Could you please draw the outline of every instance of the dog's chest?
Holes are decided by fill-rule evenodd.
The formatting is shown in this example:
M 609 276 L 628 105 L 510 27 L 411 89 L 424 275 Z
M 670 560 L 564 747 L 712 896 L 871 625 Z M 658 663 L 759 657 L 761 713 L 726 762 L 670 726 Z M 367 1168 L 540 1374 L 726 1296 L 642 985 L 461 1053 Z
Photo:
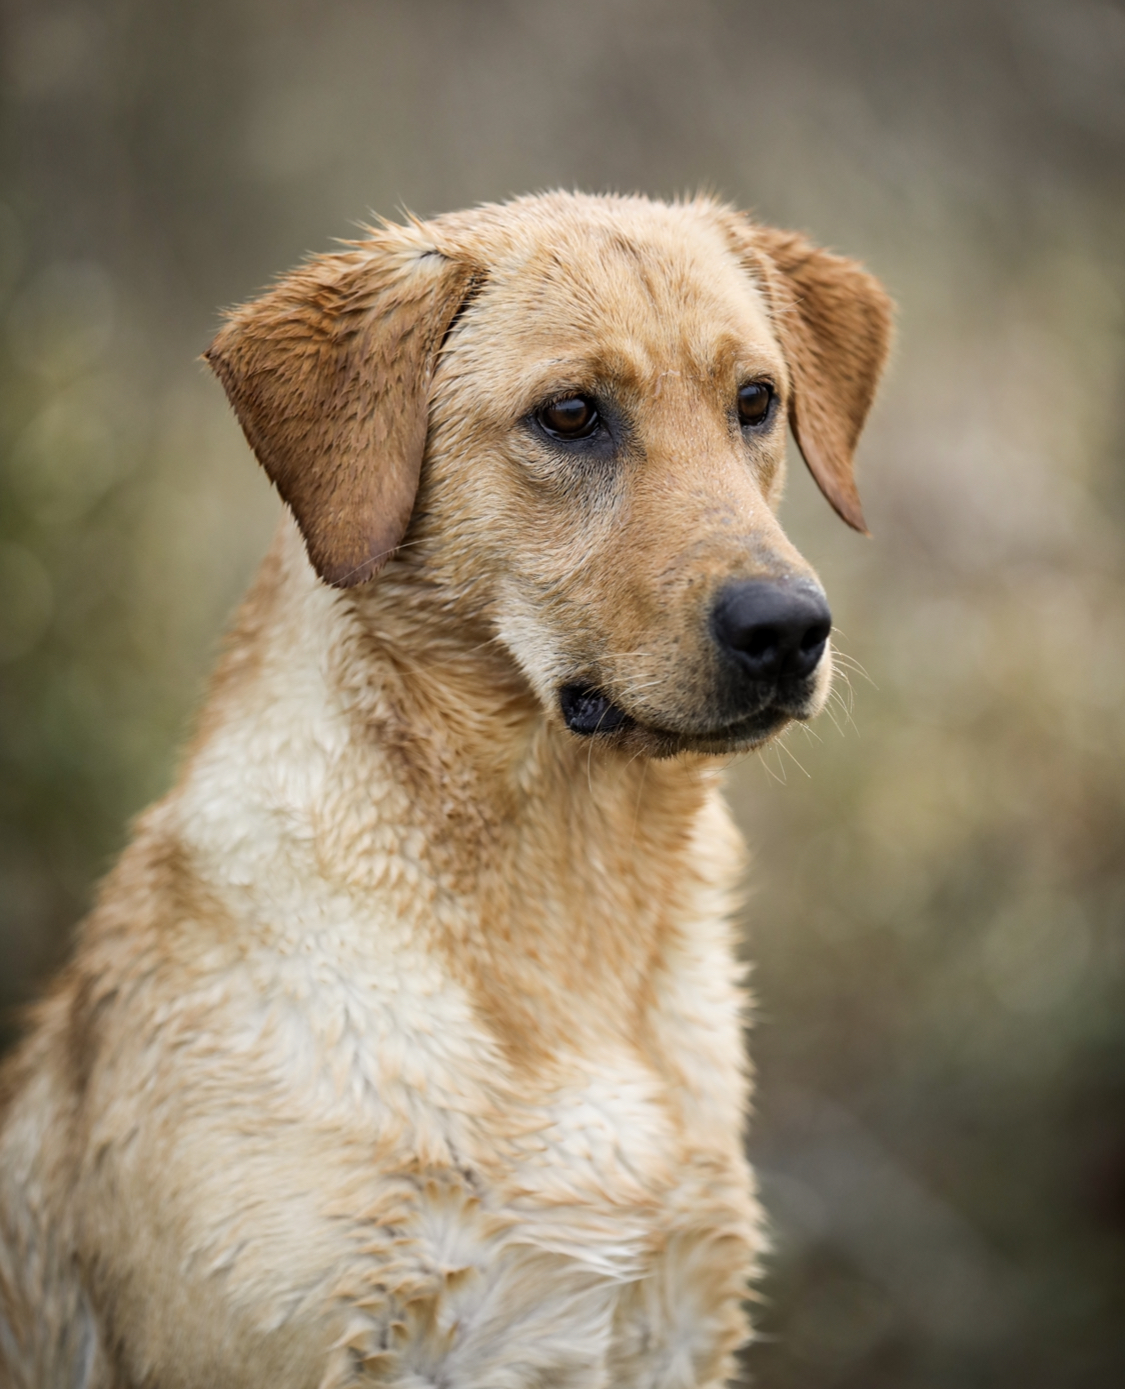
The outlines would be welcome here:
M 351 1270 L 355 1300 L 370 1309 L 351 1321 L 350 1355 L 376 1374 L 483 1387 L 503 1380 L 515 1364 L 539 1366 L 567 1384 L 599 1386 L 612 1369 L 614 1384 L 654 1384 L 677 1364 L 684 1383 L 698 1383 L 742 1332 L 737 1302 L 753 1257 L 755 1215 L 738 1139 L 745 1089 L 740 1068 L 739 1000 L 724 932 L 717 922 L 699 922 L 655 985 L 644 1029 L 631 1037 L 608 1020 L 596 1044 L 582 1038 L 535 1070 L 517 1071 L 477 1010 L 470 990 L 449 977 L 416 929 L 385 932 L 378 960 L 359 956 L 343 919 L 275 963 L 264 993 L 289 1000 L 276 1035 L 288 1053 L 281 1064 L 321 1121 L 333 1114 L 349 1129 L 348 1160 L 367 1169 L 345 1178 L 364 1197 L 340 1230 L 334 1260 Z
M 536 980 L 536 949 L 523 948 L 524 975 L 511 969 L 520 920 L 485 919 L 480 900 L 435 886 L 422 836 L 415 845 L 387 827 L 407 819 L 410 807 L 386 796 L 374 829 L 357 829 L 346 861 L 365 865 L 361 880 L 323 872 L 323 838 L 313 821 L 301 836 L 249 835 L 229 902 L 251 944 L 232 1018 L 247 1034 L 238 1050 L 256 1055 L 268 1073 L 258 1091 L 278 1096 L 278 1124 L 308 1140 L 289 1159 L 278 1145 L 271 1172 L 277 1202 L 308 1217 L 271 1239 L 269 1247 L 232 1255 L 234 1281 L 274 1282 L 277 1306 L 309 1306 L 313 1341 L 337 1349 L 328 1386 L 363 1382 L 356 1375 L 412 1386 L 440 1381 L 454 1389 L 537 1383 L 582 1386 L 697 1385 L 720 1379 L 745 1326 L 739 1308 L 758 1242 L 756 1210 L 739 1139 L 747 1089 L 741 1059 L 741 999 L 726 920 L 731 835 L 717 799 L 701 818 L 681 868 L 660 870 L 679 883 L 660 949 L 644 971 L 539 968 L 541 1004 L 521 982 Z M 539 1047 L 526 1051 L 496 1015 L 496 1000 L 516 999 L 522 1027 L 545 1015 Z M 558 871 L 549 897 L 563 942 L 571 900 Z M 515 912 L 538 905 L 527 887 L 511 899 Z M 640 924 L 627 916 L 606 924 L 629 936 Z M 609 977 L 627 980 L 617 1001 L 604 986 Z M 491 942 L 472 959 L 457 943 Z M 219 845 L 229 871 L 230 834 Z

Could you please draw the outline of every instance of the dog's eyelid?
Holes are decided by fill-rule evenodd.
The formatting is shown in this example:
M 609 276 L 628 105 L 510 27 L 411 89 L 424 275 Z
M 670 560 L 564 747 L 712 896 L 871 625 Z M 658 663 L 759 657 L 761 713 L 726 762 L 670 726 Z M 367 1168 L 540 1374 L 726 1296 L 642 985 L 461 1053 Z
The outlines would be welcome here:
M 540 409 L 549 407 L 562 401 L 573 399 L 582 399 L 590 401 L 596 407 L 598 403 L 595 392 L 584 386 L 567 386 L 549 392 L 542 397 L 534 408 Z
M 588 402 L 603 418 L 608 410 L 605 392 L 588 382 L 571 381 L 561 385 L 550 385 L 535 392 L 529 398 L 525 396 L 526 403 L 521 413 L 522 417 L 533 417 L 557 404 L 574 399 L 580 399 Z

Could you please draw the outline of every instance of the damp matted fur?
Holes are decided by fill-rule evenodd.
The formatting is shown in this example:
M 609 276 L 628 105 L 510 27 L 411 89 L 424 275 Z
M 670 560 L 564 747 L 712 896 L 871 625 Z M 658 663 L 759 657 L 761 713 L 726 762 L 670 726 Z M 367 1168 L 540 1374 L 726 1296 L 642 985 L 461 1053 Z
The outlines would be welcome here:
M 787 418 L 822 490 L 847 522 L 863 528 L 851 457 L 886 353 L 890 314 L 883 290 L 857 266 L 717 204 L 558 194 L 375 230 L 342 251 L 314 258 L 231 316 L 207 355 L 289 512 L 237 618 L 176 787 L 143 817 L 4 1077 L 0 1142 L 0 1378 L 19 1389 L 327 1389 L 364 1384 L 452 1389 L 680 1389 L 721 1384 L 749 1330 L 744 1305 L 763 1246 L 762 1221 L 741 1140 L 748 1099 L 742 990 L 731 921 L 743 852 L 721 797 L 722 761 L 823 706 L 831 665 L 826 654 L 800 695 L 733 718 L 708 615 L 722 585 L 748 576 L 814 582 L 777 522 Z M 562 446 L 536 423 L 544 400 L 596 398 L 605 423 L 598 447 Z M 615 720 L 581 737 L 560 713 L 560 689 L 596 689 Z M 774 416 L 744 429 L 734 404 L 742 381 L 768 382 Z

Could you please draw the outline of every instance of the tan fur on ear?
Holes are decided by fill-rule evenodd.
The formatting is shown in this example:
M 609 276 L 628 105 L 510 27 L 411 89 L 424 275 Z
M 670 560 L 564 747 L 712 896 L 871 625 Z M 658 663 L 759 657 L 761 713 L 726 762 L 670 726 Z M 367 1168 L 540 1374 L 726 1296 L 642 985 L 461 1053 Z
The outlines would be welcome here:
M 800 234 L 758 225 L 740 218 L 736 234 L 739 251 L 766 292 L 773 314 L 773 323 L 793 376 L 789 410 L 790 424 L 805 462 L 827 500 L 847 523 L 863 533 L 868 533 L 854 477 L 854 451 L 889 351 L 892 332 L 892 302 L 880 283 L 856 262 L 821 250 Z
M 387 227 L 353 250 L 314 258 L 261 297 L 233 311 L 205 355 L 223 384 L 251 446 L 299 523 L 313 567 L 328 584 L 346 588 L 372 578 L 401 541 L 413 508 L 426 439 L 429 392 L 437 351 L 473 280 L 475 269 L 427 247 L 414 227 Z

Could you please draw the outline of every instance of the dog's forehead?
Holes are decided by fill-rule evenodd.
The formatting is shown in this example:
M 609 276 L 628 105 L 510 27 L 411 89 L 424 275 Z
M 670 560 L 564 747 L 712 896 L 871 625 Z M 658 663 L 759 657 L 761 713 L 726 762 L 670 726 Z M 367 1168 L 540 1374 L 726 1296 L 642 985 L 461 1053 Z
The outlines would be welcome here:
M 736 342 L 751 353 L 773 355 L 778 350 L 764 296 L 727 243 L 715 218 L 705 209 L 633 201 L 616 205 L 591 199 L 542 206 L 532 202 L 507 225 L 499 224 L 481 249 L 488 268 L 487 287 L 481 297 L 481 316 L 515 356 L 572 355 L 590 349 L 617 350 L 660 370 L 683 364 L 685 357 L 704 368 Z

